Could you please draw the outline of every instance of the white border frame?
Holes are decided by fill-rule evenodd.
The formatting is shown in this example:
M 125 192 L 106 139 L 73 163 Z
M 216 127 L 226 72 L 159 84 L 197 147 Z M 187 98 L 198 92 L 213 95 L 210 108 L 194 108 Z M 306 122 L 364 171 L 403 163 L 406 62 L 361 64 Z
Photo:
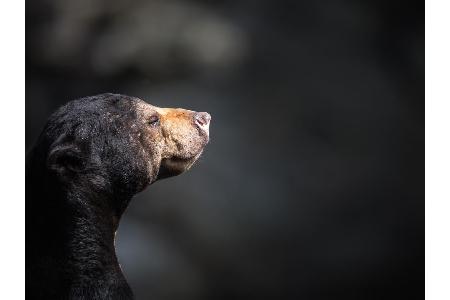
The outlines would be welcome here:
M 426 299 L 450 299 L 450 244 L 449 239 L 450 215 L 450 133 L 449 129 L 450 109 L 450 45 L 449 20 L 450 4 L 446 1 L 433 1 L 427 0 L 425 4 L 426 31 L 425 29 L 426 43 L 425 59 L 426 63 L 425 98 L 426 98 L 425 109 L 426 125 L 425 132 L 426 136 L 425 189 L 426 199 L 425 203 L 426 253 L 425 271 Z
M 2 2 L 1 9 L 2 14 L 0 20 L 1 52 L 0 56 L 1 62 L 1 113 L 0 121 L 1 137 L 0 153 L 1 161 L 1 180 L 0 231 L 1 242 L 0 249 L 1 268 L 0 277 L 0 299 L 25 299 L 25 204 L 25 182 L 24 177 L 25 162 L 24 158 L 25 150 L 25 5 L 24 1 Z

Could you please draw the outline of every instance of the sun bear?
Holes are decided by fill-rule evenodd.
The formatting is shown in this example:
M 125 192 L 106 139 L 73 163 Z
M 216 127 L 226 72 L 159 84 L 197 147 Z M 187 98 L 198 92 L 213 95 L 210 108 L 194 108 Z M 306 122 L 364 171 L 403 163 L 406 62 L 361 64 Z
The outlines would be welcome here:
M 26 157 L 26 299 L 133 299 L 132 292 L 122 273 L 115 253 L 114 238 L 121 216 L 134 195 L 159 179 L 177 175 L 189 169 L 199 157 L 209 140 L 210 115 L 205 112 L 196 112 L 183 109 L 161 108 L 149 104 L 137 98 L 116 94 L 103 94 L 71 101 L 51 115 L 37 141 Z

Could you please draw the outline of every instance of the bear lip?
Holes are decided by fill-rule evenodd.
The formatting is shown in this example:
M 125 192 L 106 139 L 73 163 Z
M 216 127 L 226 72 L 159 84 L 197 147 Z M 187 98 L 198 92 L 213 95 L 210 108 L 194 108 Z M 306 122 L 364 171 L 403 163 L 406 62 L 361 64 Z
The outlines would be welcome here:
M 188 170 L 196 161 L 201 154 L 202 150 L 200 153 L 194 156 L 189 158 L 185 158 L 173 156 L 169 158 L 164 158 L 161 162 L 157 176 L 157 180 L 178 175 Z

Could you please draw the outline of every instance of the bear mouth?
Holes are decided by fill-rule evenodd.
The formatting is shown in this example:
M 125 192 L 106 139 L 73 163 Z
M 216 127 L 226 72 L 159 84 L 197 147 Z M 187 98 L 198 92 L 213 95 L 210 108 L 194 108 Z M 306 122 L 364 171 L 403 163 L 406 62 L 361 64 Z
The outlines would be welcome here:
M 196 155 L 188 158 L 182 157 L 172 156 L 174 157 L 166 158 L 162 159 L 157 177 L 157 180 L 178 175 L 190 169 L 191 167 L 197 160 L 201 156 L 202 151 Z

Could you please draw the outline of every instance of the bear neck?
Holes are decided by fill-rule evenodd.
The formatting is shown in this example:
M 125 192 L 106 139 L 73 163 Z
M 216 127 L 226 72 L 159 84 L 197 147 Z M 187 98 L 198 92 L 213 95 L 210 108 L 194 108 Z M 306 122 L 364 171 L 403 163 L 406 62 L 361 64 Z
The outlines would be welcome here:
M 123 275 L 116 256 L 115 250 L 114 239 L 121 213 L 108 206 L 99 205 L 99 203 L 109 203 L 105 196 L 90 192 L 79 192 L 90 190 L 79 187 L 66 189 L 57 184 L 50 177 L 37 177 L 27 173 L 26 186 L 26 241 L 28 250 L 26 254 L 27 266 L 27 272 L 33 280 L 32 285 L 46 297 L 66 294 L 71 296 L 78 295 L 89 298 L 121 297 L 127 300 L 131 291 Z M 125 204 L 131 199 L 122 199 Z M 35 278 L 41 278 L 42 282 L 36 281 Z

